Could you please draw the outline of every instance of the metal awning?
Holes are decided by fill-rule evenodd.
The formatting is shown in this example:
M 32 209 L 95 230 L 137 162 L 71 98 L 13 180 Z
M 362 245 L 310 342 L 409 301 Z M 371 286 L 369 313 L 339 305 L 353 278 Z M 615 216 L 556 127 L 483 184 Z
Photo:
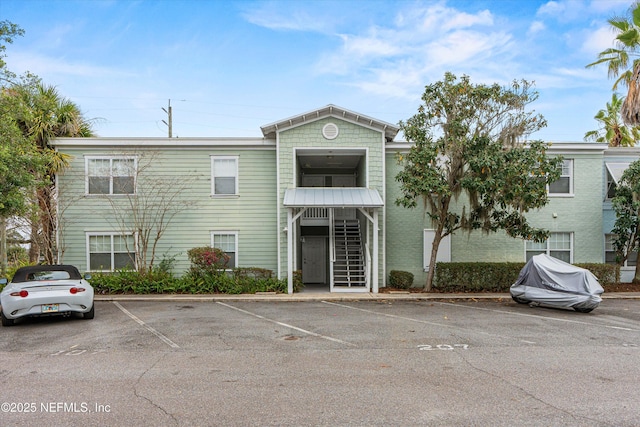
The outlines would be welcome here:
M 325 187 L 319 188 L 301 188 L 287 189 L 285 192 L 283 205 L 286 207 L 326 207 L 330 208 L 341 207 L 347 208 L 384 207 L 384 202 L 376 189 L 345 187 L 333 187 L 329 188 Z
M 630 163 L 622 163 L 624 162 L 617 163 L 611 162 L 606 162 L 606 167 L 614 181 L 617 186 L 621 178 L 624 171 L 629 167 Z

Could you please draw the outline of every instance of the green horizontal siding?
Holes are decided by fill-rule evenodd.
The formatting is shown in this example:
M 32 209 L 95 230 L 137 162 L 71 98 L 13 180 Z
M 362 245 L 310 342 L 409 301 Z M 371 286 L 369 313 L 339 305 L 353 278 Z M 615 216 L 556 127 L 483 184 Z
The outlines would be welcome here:
M 394 202 L 401 196 L 399 183 L 395 178 L 402 168 L 396 160 L 396 151 L 387 151 L 386 156 L 386 187 L 387 199 L 385 204 L 386 216 L 385 224 L 386 234 L 386 275 L 385 282 L 387 282 L 390 271 L 395 270 L 407 271 L 414 274 L 414 286 L 422 286 L 426 280 L 426 274 L 423 270 L 423 230 L 431 227 L 429 218 L 424 213 L 424 209 L 420 206 L 414 209 L 410 209 L 399 206 Z
M 538 210 L 528 212 L 526 216 L 533 226 L 545 228 L 553 232 L 572 232 L 574 237 L 573 244 L 574 262 L 604 262 L 604 238 L 602 232 L 602 185 L 603 179 L 602 154 L 565 154 L 564 159 L 573 159 L 573 178 L 574 192 L 572 197 L 550 197 L 548 205 Z M 389 151 L 386 156 L 387 174 L 386 231 L 386 265 L 387 273 L 392 270 L 406 270 L 416 275 L 416 284 L 424 283 L 426 275 L 423 271 L 423 229 L 432 228 L 421 204 L 414 209 L 406 209 L 396 205 L 395 201 L 400 195 L 400 185 L 394 178 L 401 169 L 396 160 L 396 152 Z M 523 240 L 509 237 L 502 231 L 496 233 L 486 234 L 476 231 L 470 233 L 459 231 L 452 236 L 451 251 L 453 262 L 521 262 L 525 260 L 525 244 Z
M 160 240 L 156 253 L 156 262 L 160 261 L 163 255 L 176 256 L 176 273 L 190 268 L 186 252 L 194 247 L 211 245 L 211 230 L 238 231 L 238 258 L 240 266 L 253 266 L 277 270 L 276 225 L 276 192 L 275 149 L 245 150 L 234 150 L 196 149 L 184 150 L 163 148 L 161 152 L 153 151 L 139 151 L 155 158 L 151 163 L 141 160 L 141 172 L 138 185 L 140 199 L 145 194 L 175 195 L 175 190 L 164 188 L 168 182 L 187 182 L 189 187 L 177 194 L 176 203 L 191 205 L 188 209 L 176 214 Z M 63 260 L 86 270 L 86 232 L 117 231 L 121 228 L 113 219 L 113 206 L 104 197 L 85 196 L 84 157 L 111 154 L 105 149 L 92 148 L 68 150 L 64 151 L 74 156 L 71 166 L 59 179 L 60 199 L 61 248 L 64 252 Z M 238 156 L 239 180 L 239 197 L 211 197 L 211 155 L 227 155 Z M 121 205 L 116 209 L 128 211 L 126 198 L 111 197 Z M 120 148 L 114 155 L 128 154 Z
M 294 168 L 294 148 L 314 148 L 325 149 L 334 148 L 338 154 L 341 148 L 367 149 L 366 170 L 359 170 L 358 184 L 363 186 L 366 181 L 364 175 L 368 174 L 368 187 L 379 191 L 384 200 L 385 195 L 384 172 L 384 149 L 383 136 L 381 132 L 333 117 L 329 117 L 279 132 L 279 156 L 278 160 L 280 173 L 279 192 L 279 204 L 282 206 L 285 190 L 295 187 L 297 172 Z M 379 212 L 379 273 L 381 286 L 383 282 L 383 235 L 382 228 L 385 221 L 382 208 Z M 287 269 L 287 238 L 286 233 L 281 233 L 280 238 L 281 269 L 282 275 L 286 275 Z M 325 139 L 322 134 L 322 127 L 329 123 L 334 123 L 340 129 L 337 138 L 330 140 Z M 287 221 L 287 208 L 282 207 L 280 212 L 280 228 L 286 227 Z M 364 231 L 366 225 L 362 224 Z

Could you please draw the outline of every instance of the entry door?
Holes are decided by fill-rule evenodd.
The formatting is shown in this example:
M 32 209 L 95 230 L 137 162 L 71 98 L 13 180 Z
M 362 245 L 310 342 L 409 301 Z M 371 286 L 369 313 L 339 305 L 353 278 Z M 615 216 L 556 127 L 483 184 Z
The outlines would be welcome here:
M 302 271 L 303 283 L 319 283 L 326 284 L 327 255 L 327 243 L 325 237 L 313 236 L 306 236 L 302 245 Z

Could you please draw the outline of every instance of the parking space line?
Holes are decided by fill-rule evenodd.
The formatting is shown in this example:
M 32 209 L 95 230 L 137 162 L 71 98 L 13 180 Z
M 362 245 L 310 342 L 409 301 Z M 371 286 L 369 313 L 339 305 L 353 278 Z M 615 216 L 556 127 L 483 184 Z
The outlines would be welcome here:
M 635 329 L 611 325 L 606 325 L 576 320 L 568 319 L 563 319 L 533 314 L 514 312 L 477 307 L 434 301 L 432 302 L 442 305 L 447 305 L 477 310 L 508 314 L 517 316 L 538 318 L 540 319 L 557 321 L 561 322 L 578 324 L 605 328 L 625 331 L 640 332 L 640 329 Z
M 265 317 L 255 313 L 218 301 L 216 303 L 226 307 L 251 316 L 276 324 L 280 326 L 295 330 L 305 334 L 323 339 L 334 342 L 351 346 L 356 346 L 355 344 L 351 343 L 335 338 L 320 334 L 310 331 L 288 324 L 271 319 Z
M 180 348 L 179 346 L 167 337 L 152 327 L 150 326 L 133 314 L 126 309 L 116 301 L 113 301 L 113 304 L 117 307 L 124 313 L 137 323 L 146 329 L 172 348 Z
M 392 314 L 376 312 L 376 311 L 359 308 L 348 305 L 327 301 L 322 301 L 322 303 L 330 305 L 349 309 L 377 315 L 387 317 L 419 323 L 441 327 L 468 330 L 468 328 L 463 328 L 459 326 L 455 325 L 433 322 L 407 317 Z M 485 331 L 477 331 L 478 334 L 490 336 L 503 339 L 514 339 L 513 337 L 490 333 Z M 528 344 L 535 344 L 535 342 L 520 339 L 519 341 Z

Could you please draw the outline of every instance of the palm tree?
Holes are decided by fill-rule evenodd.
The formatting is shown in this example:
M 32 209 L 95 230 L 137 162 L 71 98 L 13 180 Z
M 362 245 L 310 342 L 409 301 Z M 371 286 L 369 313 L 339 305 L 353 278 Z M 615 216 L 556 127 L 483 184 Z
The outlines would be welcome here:
M 32 223 L 30 256 L 30 261 L 37 261 L 42 252 L 47 263 L 55 263 L 54 248 L 55 212 L 53 200 L 55 193 L 55 175 L 62 172 L 68 165 L 70 157 L 53 150 L 50 144 L 51 139 L 58 137 L 88 137 L 93 136 L 90 121 L 84 118 L 79 108 L 76 104 L 60 95 L 54 86 L 46 85 L 37 79 L 34 84 L 22 85 L 17 92 L 27 107 L 27 114 L 21 117 L 20 124 L 23 132 L 34 143 L 37 150 L 45 159 L 47 163 L 47 169 L 43 178 L 45 184 L 37 190 L 36 195 L 39 220 Z
M 584 137 L 585 141 L 604 143 L 608 143 L 609 147 L 628 146 L 635 146 L 637 140 L 640 139 L 640 128 L 633 126 L 625 126 L 621 119 L 621 110 L 624 100 L 614 93 L 610 102 L 606 103 L 606 109 L 600 110 L 594 117 L 600 124 L 599 130 L 593 130 L 586 133 Z
M 621 109 L 621 114 L 625 124 L 633 126 L 640 125 L 640 58 L 638 54 L 640 47 L 640 1 L 636 1 L 630 8 L 628 17 L 615 17 L 607 20 L 615 34 L 615 47 L 604 50 L 598 56 L 598 60 L 586 66 L 588 68 L 604 63 L 608 63 L 608 74 L 610 78 L 617 78 L 613 86 L 614 92 L 620 83 L 624 84 L 629 89 Z

